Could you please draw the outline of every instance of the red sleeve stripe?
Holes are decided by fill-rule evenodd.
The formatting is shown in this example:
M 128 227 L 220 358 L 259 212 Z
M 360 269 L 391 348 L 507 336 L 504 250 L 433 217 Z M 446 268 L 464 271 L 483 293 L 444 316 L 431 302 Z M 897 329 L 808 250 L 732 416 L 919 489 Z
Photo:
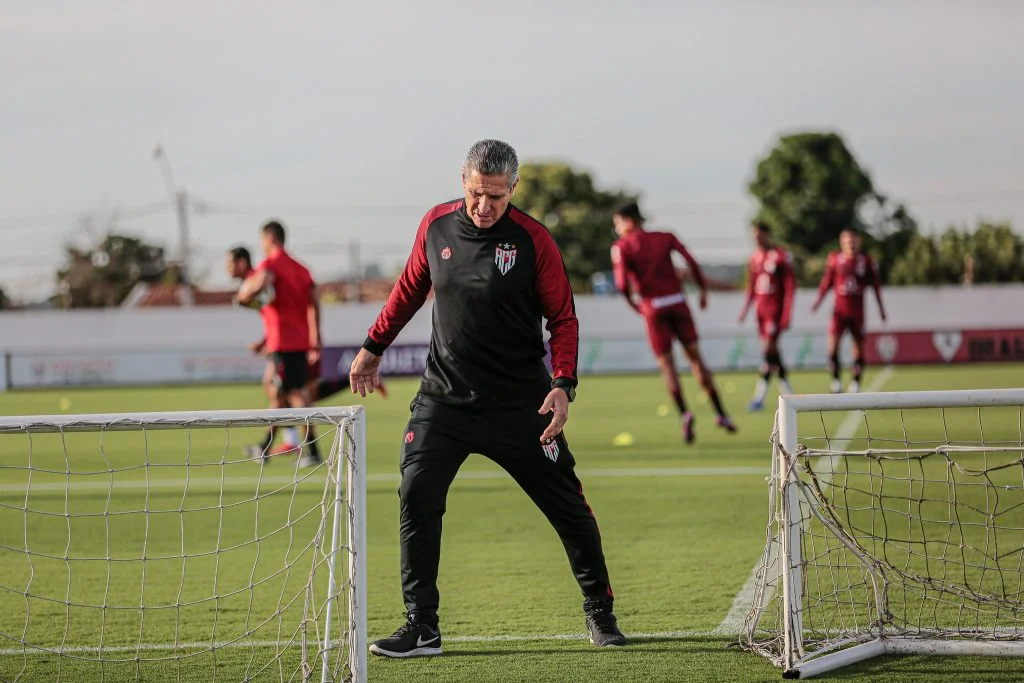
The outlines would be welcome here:
M 400 332 L 422 306 L 431 288 L 431 281 L 426 249 L 427 233 L 431 225 L 440 218 L 454 212 L 462 207 L 464 200 L 459 200 L 435 206 L 421 220 L 410 256 L 404 269 L 381 312 L 370 330 L 364 347 L 378 355 L 394 342 Z
M 575 384 L 577 376 L 579 338 L 579 326 L 571 287 L 561 254 L 556 243 L 547 228 L 533 218 L 513 207 L 509 214 L 511 219 L 526 230 L 532 241 L 536 252 L 535 277 L 536 288 L 550 336 L 551 360 L 555 379 L 569 379 Z

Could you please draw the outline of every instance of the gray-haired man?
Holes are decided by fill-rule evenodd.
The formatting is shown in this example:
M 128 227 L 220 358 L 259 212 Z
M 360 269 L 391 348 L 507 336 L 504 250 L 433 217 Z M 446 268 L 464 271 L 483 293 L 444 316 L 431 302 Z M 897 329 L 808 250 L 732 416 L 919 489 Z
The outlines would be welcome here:
M 503 141 L 485 140 L 472 145 L 463 168 L 464 198 L 432 208 L 421 221 L 409 261 L 350 370 L 353 391 L 364 395 L 378 386 L 380 358 L 434 288 L 432 335 L 427 365 L 406 432 L 401 456 L 400 515 L 402 582 L 408 621 L 394 635 L 371 644 L 371 653 L 394 658 L 441 654 L 437 581 L 443 516 L 449 487 L 469 453 L 483 454 L 505 469 L 543 512 L 559 534 L 584 597 L 585 619 L 594 645 L 625 645 L 612 611 L 613 597 L 597 525 L 574 471 L 574 460 L 562 432 L 577 382 L 578 327 L 571 288 L 557 247 L 546 227 L 509 204 L 519 177 L 516 152 Z M 551 336 L 553 379 L 546 368 L 542 318 Z

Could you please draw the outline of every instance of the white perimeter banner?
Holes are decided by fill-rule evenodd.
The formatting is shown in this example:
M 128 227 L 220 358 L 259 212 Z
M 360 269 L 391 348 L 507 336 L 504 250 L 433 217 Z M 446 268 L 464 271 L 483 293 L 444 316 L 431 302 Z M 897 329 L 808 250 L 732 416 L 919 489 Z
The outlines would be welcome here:
M 83 353 L 79 354 L 12 354 L 10 358 L 10 374 L 7 385 L 14 389 L 67 386 L 113 386 L 139 384 L 143 385 L 209 383 L 259 382 L 266 367 L 266 359 L 244 350 L 214 350 L 210 351 L 166 351 L 122 352 L 114 354 Z
M 599 374 L 649 372 L 657 372 L 657 364 L 646 340 L 640 339 L 608 340 L 585 339 L 580 342 L 579 374 Z M 714 337 L 702 338 L 700 342 L 701 353 L 706 365 L 714 371 L 751 370 L 758 368 L 762 360 L 762 347 L 759 339 L 752 335 L 738 335 L 729 337 Z M 784 362 L 791 368 L 820 369 L 826 366 L 826 336 L 822 334 L 787 334 L 780 339 L 780 348 Z M 676 359 L 679 368 L 688 368 L 688 363 L 680 348 L 676 344 Z M 841 356 L 847 361 L 850 353 L 849 337 L 841 348 Z
M 264 372 L 266 360 L 243 349 L 199 351 L 149 351 L 106 353 L 42 354 L 14 353 L 9 356 L 9 374 L 2 386 L 15 389 L 72 386 L 99 386 L 230 383 L 259 382 Z M 583 339 L 580 345 L 579 374 L 643 373 L 657 371 L 657 366 L 646 341 L 641 339 L 605 340 Z M 706 363 L 715 371 L 756 369 L 761 362 L 761 346 L 756 336 L 708 338 L 700 342 Z M 804 335 L 792 334 L 782 337 L 782 350 L 786 361 L 792 368 L 822 368 L 825 363 L 825 335 Z M 382 371 L 386 375 L 416 376 L 422 373 L 428 349 L 426 344 L 395 345 L 386 353 Z M 324 375 L 331 375 L 336 365 L 338 374 L 344 374 L 358 347 L 328 347 L 324 353 Z M 677 349 L 680 369 L 688 365 Z

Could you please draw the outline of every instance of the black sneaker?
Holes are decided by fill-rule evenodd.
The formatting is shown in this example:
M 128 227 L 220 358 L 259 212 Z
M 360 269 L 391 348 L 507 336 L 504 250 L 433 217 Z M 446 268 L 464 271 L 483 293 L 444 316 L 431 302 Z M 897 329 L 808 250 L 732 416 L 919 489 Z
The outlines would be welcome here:
M 616 618 L 610 609 L 596 608 L 587 612 L 586 622 L 590 635 L 590 642 L 597 647 L 622 646 L 626 645 L 626 639 L 617 626 Z
M 394 658 L 405 658 L 441 655 L 442 651 L 440 630 L 436 627 L 432 627 L 425 624 L 409 621 L 401 627 L 390 637 L 376 641 L 370 645 L 369 651 L 376 655 Z

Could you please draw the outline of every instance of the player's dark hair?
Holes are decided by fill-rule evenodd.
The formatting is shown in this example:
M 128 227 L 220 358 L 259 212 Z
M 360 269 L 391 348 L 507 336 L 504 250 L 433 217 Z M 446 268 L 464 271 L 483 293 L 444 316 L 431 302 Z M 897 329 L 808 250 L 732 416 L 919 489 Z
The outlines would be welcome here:
M 639 222 L 643 222 L 645 220 L 636 201 L 632 201 L 621 205 L 614 210 L 614 215 Z
M 229 250 L 229 253 L 234 260 L 243 260 L 251 267 L 252 263 L 251 254 L 247 248 L 243 246 L 238 246 Z
M 762 222 L 753 222 L 752 227 L 757 231 L 766 234 L 771 234 L 771 228 L 766 223 Z
M 279 244 L 283 245 L 285 242 L 285 228 L 279 221 L 268 221 L 262 228 L 262 233 L 269 235 Z
M 855 236 L 862 237 L 862 233 L 858 228 L 850 226 L 843 228 L 840 232 L 840 234 L 845 233 L 850 233 Z

